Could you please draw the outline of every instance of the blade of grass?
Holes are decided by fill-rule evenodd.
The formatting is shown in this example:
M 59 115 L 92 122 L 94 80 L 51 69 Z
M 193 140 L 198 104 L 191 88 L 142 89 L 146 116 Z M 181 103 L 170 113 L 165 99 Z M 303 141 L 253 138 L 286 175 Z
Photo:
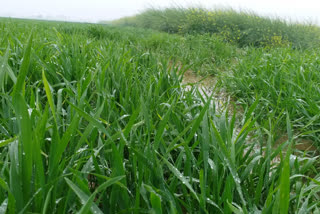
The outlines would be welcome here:
M 89 199 L 89 196 L 82 191 L 79 187 L 70 180 L 68 178 L 64 178 L 67 183 L 69 186 L 74 192 L 78 197 L 80 200 L 81 204 L 86 204 Z M 102 214 L 103 212 L 99 209 L 97 205 L 93 203 L 90 208 L 90 209 L 93 213 Z

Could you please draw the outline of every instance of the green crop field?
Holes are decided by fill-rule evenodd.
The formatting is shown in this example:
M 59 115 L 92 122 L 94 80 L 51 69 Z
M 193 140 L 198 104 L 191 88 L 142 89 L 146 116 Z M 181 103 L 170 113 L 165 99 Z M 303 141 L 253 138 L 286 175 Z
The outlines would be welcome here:
M 0 18 L 0 213 L 156 213 L 320 213 L 320 163 L 319 159 L 320 137 L 320 86 L 319 27 L 300 24 L 290 24 L 253 15 L 231 11 L 207 11 L 203 9 L 169 9 L 164 11 L 150 10 L 135 17 L 125 18 L 107 25 L 56 22 Z M 213 82 L 210 91 L 203 88 L 201 84 L 183 82 L 185 72 L 192 72 Z M 204 19 L 205 26 L 197 26 L 198 19 Z M 263 30 L 257 29 L 258 21 L 264 24 Z M 224 103 L 220 104 L 219 96 L 224 96 Z M 241 25 L 237 22 L 240 18 L 245 24 Z

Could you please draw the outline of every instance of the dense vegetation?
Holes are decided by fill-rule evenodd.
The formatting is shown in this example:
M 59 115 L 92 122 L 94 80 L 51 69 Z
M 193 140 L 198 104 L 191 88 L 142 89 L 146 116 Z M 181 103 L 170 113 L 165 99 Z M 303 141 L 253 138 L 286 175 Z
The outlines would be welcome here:
M 0 24 L 0 87 L 1 93 L 0 120 L 0 154 L 0 211 L 11 213 L 215 213 L 319 213 L 320 206 L 319 197 L 320 185 L 319 162 L 315 153 L 295 149 L 303 136 L 318 142 L 317 132 L 319 128 L 319 82 L 317 50 L 313 49 L 306 51 L 283 48 L 265 50 L 261 48 L 240 48 L 224 42 L 223 38 L 210 35 L 171 35 L 150 30 L 93 25 L 1 19 Z M 189 68 L 202 74 L 214 74 L 218 80 L 218 85 L 226 89 L 241 106 L 242 111 L 230 113 L 229 108 L 217 110 L 211 97 L 202 92 L 194 85 L 191 90 L 185 90 L 181 83 L 183 73 Z M 281 135 L 286 135 L 286 139 L 278 142 Z M 182 68 L 173 65 L 182 64 Z
M 320 142 L 318 135 L 320 128 L 319 118 L 320 106 L 319 82 L 320 78 L 320 59 L 318 55 L 320 40 L 320 27 L 296 23 L 289 23 L 280 19 L 273 19 L 246 12 L 237 12 L 233 10 L 210 10 L 199 8 L 168 8 L 163 10 L 157 9 L 149 9 L 142 13 L 132 17 L 127 17 L 114 21 L 114 24 L 154 29 L 171 33 L 181 34 L 186 38 L 192 36 L 197 39 L 202 38 L 202 44 L 207 44 L 208 48 L 201 49 L 204 53 L 200 58 L 209 61 L 208 69 L 203 69 L 202 73 L 217 75 L 227 90 L 242 104 L 246 105 L 254 103 L 258 97 L 261 97 L 260 103 L 255 110 L 258 122 L 266 128 L 270 126 L 270 119 L 274 130 L 278 130 L 277 135 L 284 131 L 286 124 L 284 117 L 286 112 L 290 115 L 297 134 L 310 138 L 319 146 Z M 219 42 L 227 41 L 232 51 L 223 58 L 224 64 L 214 62 L 216 58 L 225 54 L 220 54 L 221 48 L 213 54 L 208 54 L 211 50 L 212 43 L 203 38 L 219 38 Z
M 210 10 L 202 8 L 169 8 L 165 9 L 149 9 L 144 12 L 132 17 L 127 17 L 114 21 L 114 24 L 139 27 L 144 28 L 149 28 L 170 33 L 178 33 L 183 35 L 188 34 L 213 34 L 222 38 L 227 41 L 242 47 L 246 46 L 265 47 L 286 47 L 290 46 L 294 48 L 300 48 L 304 49 L 316 46 L 319 47 L 320 37 L 320 28 L 312 24 L 303 24 L 292 22 L 291 23 L 279 18 L 262 17 L 251 12 L 244 11 L 240 12 L 230 9 L 222 9 Z

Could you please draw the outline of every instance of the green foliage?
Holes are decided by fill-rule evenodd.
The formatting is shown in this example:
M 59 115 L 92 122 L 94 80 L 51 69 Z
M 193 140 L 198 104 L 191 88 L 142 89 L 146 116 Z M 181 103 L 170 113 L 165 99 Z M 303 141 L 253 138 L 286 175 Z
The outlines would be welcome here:
M 262 95 L 262 101 L 258 106 L 255 111 L 259 121 L 263 126 L 268 127 L 271 119 L 274 131 L 284 131 L 285 127 L 285 111 L 289 114 L 296 132 L 301 136 L 305 136 L 310 138 L 319 145 L 320 141 L 318 135 L 320 127 L 319 121 L 320 103 L 319 85 L 320 75 L 319 71 L 320 65 L 318 54 L 318 49 L 312 49 L 305 51 L 292 50 L 287 48 L 280 48 L 268 50 L 260 49 L 247 49 L 241 58 L 241 62 L 234 66 L 229 74 L 223 74 L 222 80 L 227 89 L 239 99 L 239 103 L 243 103 L 245 105 L 254 103 L 257 95 Z
M 114 21 L 113 24 L 146 28 L 173 33 L 178 33 L 183 35 L 188 34 L 213 34 L 220 37 L 226 41 L 236 44 L 240 47 L 248 46 L 263 47 L 288 47 L 305 49 L 315 46 L 319 47 L 320 37 L 320 28 L 311 24 L 303 24 L 285 21 L 279 18 L 269 18 L 259 16 L 251 12 L 237 11 L 230 9 L 223 9 L 209 10 L 202 8 L 169 8 L 165 9 L 149 9 L 133 17 L 127 17 Z
M 250 92 L 243 116 L 229 115 L 229 110 L 217 111 L 211 97 L 203 93 L 195 86 L 187 90 L 181 85 L 182 73 L 188 69 L 205 70 L 212 68 L 208 72 L 217 74 L 237 59 L 250 60 L 239 49 L 211 35 L 194 35 L 182 36 L 131 28 L 118 28 L 109 26 L 3 19 L 0 23 L 0 75 L 1 79 L 0 136 L 5 141 L 0 141 L 0 212 L 7 213 L 228 213 L 263 213 L 290 212 L 319 213 L 320 180 L 317 158 L 305 154 L 297 156 L 290 149 L 296 137 L 291 129 L 291 122 L 295 129 L 297 115 L 289 107 L 286 111 L 289 115 L 285 124 L 289 140 L 281 143 L 279 147 L 274 149 L 275 139 L 274 121 L 267 127 L 257 113 L 261 111 L 261 100 L 268 99 L 268 91 L 264 94 L 257 91 L 254 103 Z M 309 63 L 309 73 L 303 73 L 307 81 L 317 77 Z M 240 85 L 231 74 L 229 80 L 237 93 Z M 289 79 L 285 86 L 290 92 L 292 84 Z M 318 103 L 311 103 L 310 110 L 316 110 Z M 315 90 L 316 83 L 307 90 Z M 318 127 L 312 123 L 305 126 Z M 180 63 L 180 68 L 174 65 Z

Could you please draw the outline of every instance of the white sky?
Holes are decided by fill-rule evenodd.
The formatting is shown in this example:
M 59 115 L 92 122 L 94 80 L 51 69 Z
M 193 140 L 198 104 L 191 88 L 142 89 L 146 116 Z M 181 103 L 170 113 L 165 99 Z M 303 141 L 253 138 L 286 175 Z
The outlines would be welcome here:
M 110 20 L 119 18 L 125 16 L 133 15 L 151 6 L 160 7 L 167 7 L 177 5 L 183 6 L 200 5 L 210 8 L 217 6 L 231 7 L 235 9 L 244 9 L 251 10 L 259 14 L 264 15 L 279 16 L 293 20 L 308 21 L 320 24 L 320 0 L 157 0 L 159 1 L 153 0 L 0 0 L 0 16 L 5 17 L 39 18 L 78 21 L 83 21 L 94 22 L 102 20 Z

